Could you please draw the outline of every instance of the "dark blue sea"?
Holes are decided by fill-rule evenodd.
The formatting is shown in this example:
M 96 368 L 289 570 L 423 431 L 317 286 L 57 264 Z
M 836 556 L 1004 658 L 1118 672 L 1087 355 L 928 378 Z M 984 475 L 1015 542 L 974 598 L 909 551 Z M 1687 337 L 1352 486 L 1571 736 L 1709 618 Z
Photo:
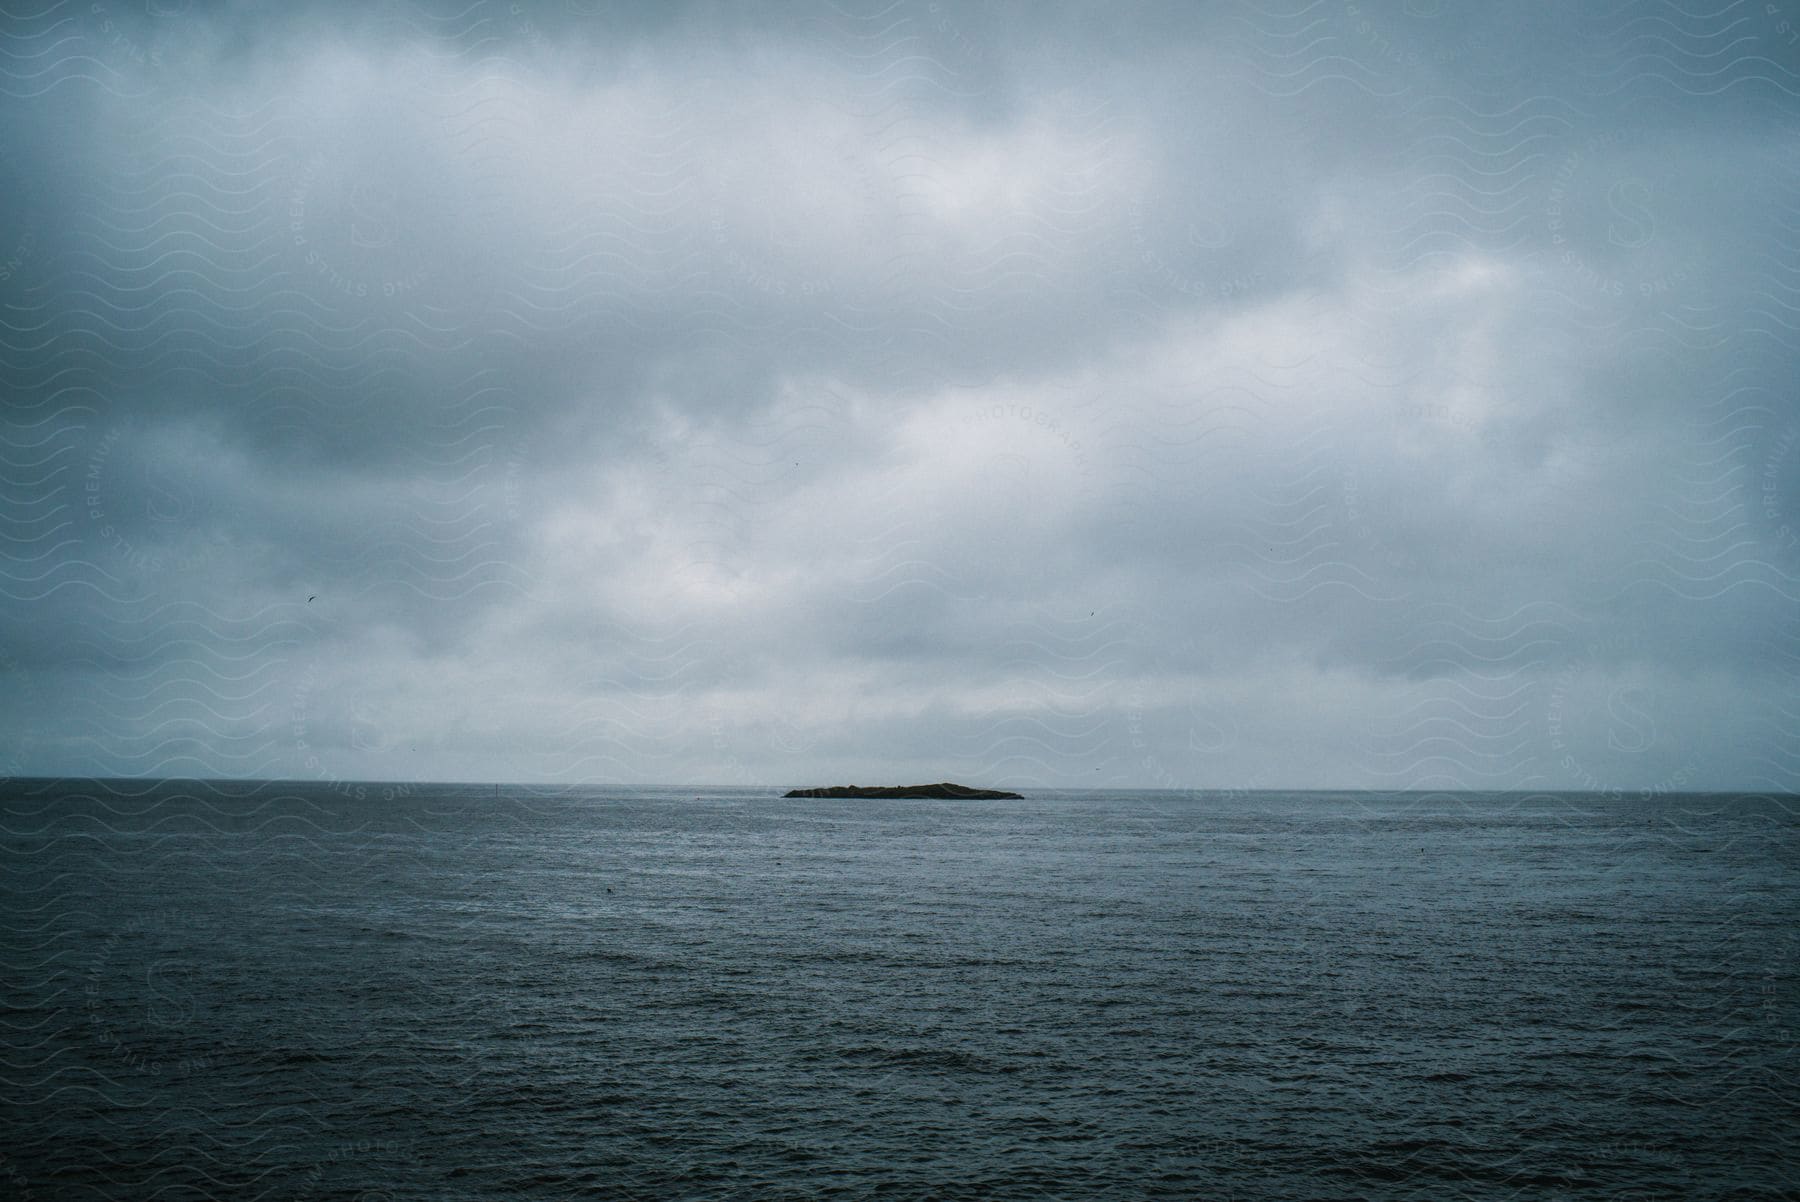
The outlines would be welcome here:
M 0 1197 L 26 1199 L 922 1199 L 1761 1199 L 1800 1196 L 1800 804 L 1782 797 L 1285 793 L 1061 792 L 1010 802 L 782 800 L 775 789 L 528 789 L 487 786 L 4 781 L 4 1043 Z

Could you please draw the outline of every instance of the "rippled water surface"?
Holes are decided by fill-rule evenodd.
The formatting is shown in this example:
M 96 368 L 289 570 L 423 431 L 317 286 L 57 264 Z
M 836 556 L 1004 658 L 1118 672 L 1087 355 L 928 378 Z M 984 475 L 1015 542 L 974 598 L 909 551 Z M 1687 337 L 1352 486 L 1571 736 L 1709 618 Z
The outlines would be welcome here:
M 5 1127 L 0 1197 L 144 1199 L 764 1198 L 1769 1198 L 1800 1190 L 1797 808 L 1779 798 L 1290 794 L 1064 793 L 1011 802 L 781 800 L 774 789 L 558 791 L 422 786 L 385 798 L 380 786 L 33 783 L 5 785 Z

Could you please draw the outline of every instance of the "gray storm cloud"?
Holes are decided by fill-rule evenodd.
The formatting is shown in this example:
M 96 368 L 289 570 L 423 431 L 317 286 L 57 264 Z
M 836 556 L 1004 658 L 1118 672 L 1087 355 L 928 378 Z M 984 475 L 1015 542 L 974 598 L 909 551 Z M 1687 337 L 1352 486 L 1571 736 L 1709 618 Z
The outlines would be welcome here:
M 430 6 L 54 5 L 4 26 L 0 294 L 5 382 L 0 724 L 10 773 L 756 783 L 951 777 L 1015 786 L 1792 789 L 1799 779 L 1795 601 L 1800 598 L 1800 268 L 1794 186 L 1800 54 L 1774 5 L 1675 20 L 1654 4 L 1473 13 L 1438 4 L 1276 6 L 892 4 L 844 7 L 569 4 Z

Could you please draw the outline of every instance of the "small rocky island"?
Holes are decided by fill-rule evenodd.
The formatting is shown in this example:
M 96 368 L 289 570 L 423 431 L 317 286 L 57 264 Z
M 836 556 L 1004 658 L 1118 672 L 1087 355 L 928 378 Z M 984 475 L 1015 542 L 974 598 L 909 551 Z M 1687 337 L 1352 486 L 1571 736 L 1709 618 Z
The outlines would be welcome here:
M 876 787 L 848 786 L 802 788 L 790 790 L 783 796 L 793 798 L 930 799 L 955 800 L 1023 800 L 1022 795 L 1005 791 L 978 789 L 948 782 L 942 782 L 935 784 Z

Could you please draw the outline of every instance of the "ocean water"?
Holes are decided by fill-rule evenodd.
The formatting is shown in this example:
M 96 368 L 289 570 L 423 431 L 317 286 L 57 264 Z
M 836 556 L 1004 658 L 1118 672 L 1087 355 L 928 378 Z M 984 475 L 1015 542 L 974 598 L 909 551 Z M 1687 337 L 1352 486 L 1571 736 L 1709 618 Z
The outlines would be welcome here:
M 1799 1196 L 1800 807 L 1792 797 L 1069 792 L 1010 802 L 781 800 L 774 789 L 566 790 L 330 785 L 10 781 L 4 789 L 4 1047 L 0 1197 L 128 1199 L 853 1198 L 914 1199 L 1755 1199 Z

